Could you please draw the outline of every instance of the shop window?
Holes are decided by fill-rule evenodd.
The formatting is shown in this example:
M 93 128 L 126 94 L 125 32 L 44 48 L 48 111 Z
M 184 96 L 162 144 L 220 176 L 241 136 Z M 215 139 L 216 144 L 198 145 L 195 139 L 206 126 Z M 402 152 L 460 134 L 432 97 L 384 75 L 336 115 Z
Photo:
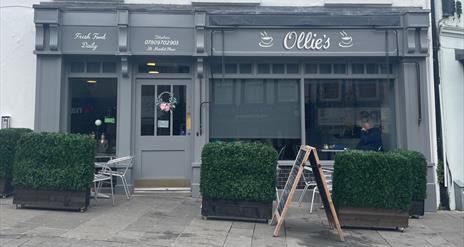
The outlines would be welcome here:
M 299 72 L 299 64 L 287 64 L 286 66 L 287 70 L 287 74 L 298 74 Z
M 117 83 L 116 79 L 70 79 L 69 83 L 70 87 L 71 104 L 70 117 L 70 132 L 90 135 L 97 139 L 96 151 L 97 155 L 114 155 L 116 152 L 116 144 L 117 108 Z M 98 127 L 96 124 L 97 119 L 100 124 Z
M 378 74 L 378 64 L 366 64 L 366 70 L 367 74 Z
M 211 82 L 210 93 L 210 141 L 250 141 L 267 143 L 273 146 L 280 154 L 280 159 L 285 159 L 289 160 L 294 159 L 299 146 L 301 145 L 299 93 L 299 79 L 292 80 L 284 79 L 280 80 L 270 79 L 234 79 L 226 80 L 216 79 Z M 221 96 L 228 95 L 226 100 Z
M 153 136 L 154 134 L 155 124 L 154 120 L 155 114 L 154 116 L 155 108 L 154 100 L 155 92 L 155 86 L 151 85 L 142 85 L 141 90 L 141 135 L 144 136 Z
M 346 64 L 334 64 L 334 74 L 346 74 Z
M 308 74 L 317 74 L 318 72 L 318 65 L 316 64 L 305 64 L 305 73 Z
M 320 64 L 319 67 L 319 73 L 322 74 L 331 74 L 332 72 L 332 65 L 330 64 Z
M 222 72 L 222 64 L 213 64 L 212 63 L 211 68 L 212 73 L 217 74 L 223 73 Z
M 257 66 L 258 70 L 258 74 L 269 74 L 270 72 L 270 64 L 258 64 Z
M 156 75 L 157 74 L 175 74 L 179 73 L 182 74 L 190 73 L 190 66 L 181 64 L 159 64 L 155 62 L 143 62 L 145 63 L 140 63 L 138 66 L 138 71 L 139 73 Z
M 364 74 L 364 64 L 352 64 L 352 74 Z
M 227 63 L 229 64 L 225 64 L 225 73 L 230 74 L 236 74 L 238 72 L 237 65 L 238 64 L 233 64 Z
M 389 74 L 393 73 L 393 68 L 392 64 L 388 64 L 382 63 L 380 65 L 380 73 L 383 74 Z
M 88 62 L 86 65 L 86 69 L 87 73 L 100 73 L 100 63 L 98 62 Z
M 103 73 L 115 73 L 116 71 L 116 64 L 112 62 L 103 62 L 103 66 L 102 67 Z
M 82 62 L 72 62 L 71 65 L 71 72 L 74 73 L 83 73 L 85 69 L 85 64 Z
M 338 151 L 348 149 L 360 149 L 376 151 L 381 150 L 390 150 L 395 149 L 396 145 L 395 135 L 395 114 L 393 81 L 387 80 L 354 80 L 344 79 L 342 80 L 306 80 L 305 85 L 305 117 L 306 139 L 308 144 L 318 148 L 320 158 L 326 160 L 332 160 Z M 374 141 L 367 143 L 360 143 L 360 138 L 363 132 L 362 127 L 369 129 L 368 132 L 372 134 Z
M 283 64 L 273 64 L 272 67 L 272 73 L 275 74 L 284 74 L 285 72 L 285 65 Z
M 162 85 L 142 85 L 141 90 L 141 118 L 140 120 L 141 136 L 173 136 L 186 135 L 186 100 L 187 94 L 185 85 L 178 85 L 164 84 Z M 156 104 L 156 99 L 158 99 L 162 102 L 170 102 L 171 99 L 175 99 L 175 108 L 171 110 L 162 109 L 161 106 Z
M 252 64 L 240 64 L 239 67 L 240 74 L 251 74 L 252 72 Z

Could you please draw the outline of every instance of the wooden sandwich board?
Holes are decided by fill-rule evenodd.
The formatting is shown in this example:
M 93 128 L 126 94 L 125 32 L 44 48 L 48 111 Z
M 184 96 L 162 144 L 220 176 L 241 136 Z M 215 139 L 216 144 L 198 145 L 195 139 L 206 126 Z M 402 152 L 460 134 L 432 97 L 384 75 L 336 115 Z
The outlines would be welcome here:
M 290 204 L 304 170 L 307 160 L 310 163 L 322 201 L 327 217 L 329 225 L 332 229 L 335 228 L 341 241 L 345 241 L 338 218 L 324 174 L 318 156 L 316 148 L 308 146 L 302 145 L 293 164 L 289 177 L 279 199 L 279 203 L 277 203 L 273 218 L 270 224 L 276 224 L 273 236 L 278 237 L 280 230 L 286 216 Z

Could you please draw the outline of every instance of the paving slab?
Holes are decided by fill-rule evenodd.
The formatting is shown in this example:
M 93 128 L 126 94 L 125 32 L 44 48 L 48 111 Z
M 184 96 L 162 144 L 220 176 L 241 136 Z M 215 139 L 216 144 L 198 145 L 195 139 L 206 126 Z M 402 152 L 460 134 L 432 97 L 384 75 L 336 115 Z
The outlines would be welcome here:
M 142 247 L 149 246 L 160 247 L 183 246 L 193 247 L 200 246 L 279 247 L 320 246 L 381 247 L 422 246 L 464 247 L 464 212 L 441 211 L 426 215 L 420 219 L 410 219 L 410 225 L 404 232 L 394 231 L 343 229 L 346 241 L 341 243 L 334 231 L 330 229 L 323 209 L 315 205 L 314 212 L 310 215 L 307 202 L 301 206 L 291 205 L 285 222 L 282 227 L 279 237 L 273 237 L 274 226 L 262 223 L 222 220 L 204 220 L 200 214 L 201 200 L 186 194 L 163 194 L 135 195 L 130 201 L 121 196 L 116 197 L 116 204 L 113 208 L 110 200 L 92 201 L 88 211 L 83 213 L 48 210 L 16 209 L 12 204 L 12 199 L 0 199 L 0 246 L 37 246 L 68 247 L 99 246 L 112 247 L 132 246 Z

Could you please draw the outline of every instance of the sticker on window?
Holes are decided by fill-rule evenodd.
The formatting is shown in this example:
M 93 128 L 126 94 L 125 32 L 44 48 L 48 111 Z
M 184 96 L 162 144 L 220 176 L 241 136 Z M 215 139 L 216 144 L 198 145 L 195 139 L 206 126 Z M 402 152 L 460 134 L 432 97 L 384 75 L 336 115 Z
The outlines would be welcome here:
M 157 124 L 158 126 L 158 128 L 169 128 L 169 120 L 158 120 Z

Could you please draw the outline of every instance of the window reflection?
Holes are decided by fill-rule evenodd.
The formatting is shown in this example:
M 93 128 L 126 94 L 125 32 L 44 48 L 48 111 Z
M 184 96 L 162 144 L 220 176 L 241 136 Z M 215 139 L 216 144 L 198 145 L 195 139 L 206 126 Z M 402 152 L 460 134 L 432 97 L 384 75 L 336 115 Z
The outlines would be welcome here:
M 362 132 L 363 123 L 369 122 L 370 128 L 380 130 L 381 149 L 387 150 L 394 148 L 395 144 L 394 105 L 393 82 L 389 80 L 307 80 L 305 84 L 305 119 L 307 142 L 309 145 L 314 146 L 320 150 L 319 154 L 321 159 L 332 159 L 337 150 L 352 149 L 357 148 Z
M 101 79 L 70 79 L 69 83 L 71 100 L 70 123 L 70 132 L 91 135 L 97 140 L 97 144 L 96 151 L 97 155 L 114 155 L 116 151 L 117 101 L 117 83 L 116 79 Z M 100 127 L 95 124 L 96 120 L 100 120 Z
M 299 80 L 287 79 L 278 80 L 276 79 L 226 79 L 228 80 L 217 79 L 212 82 L 210 96 L 211 100 L 210 105 L 210 141 L 249 141 L 267 143 L 275 148 L 280 154 L 280 159 L 285 159 L 290 160 L 294 158 L 301 142 L 300 119 Z

